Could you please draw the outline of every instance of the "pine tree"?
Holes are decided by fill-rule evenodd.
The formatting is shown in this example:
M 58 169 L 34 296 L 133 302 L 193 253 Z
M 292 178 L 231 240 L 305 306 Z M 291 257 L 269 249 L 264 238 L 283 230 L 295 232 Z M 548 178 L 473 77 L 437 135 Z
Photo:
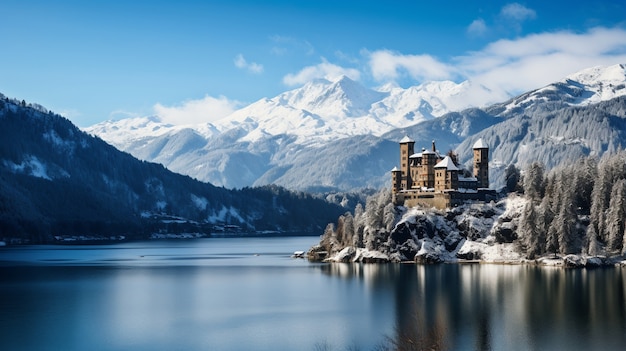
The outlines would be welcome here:
M 609 208 L 610 194 L 612 183 L 612 178 L 609 165 L 608 158 L 603 158 L 598 165 L 598 178 L 594 185 L 591 196 L 592 200 L 590 208 L 590 226 L 593 226 L 593 233 L 595 233 L 595 239 L 604 242 L 606 237 L 605 232 L 605 211 Z
M 396 223 L 396 215 L 395 206 L 394 204 L 390 202 L 384 207 L 383 214 L 383 219 L 386 232 L 389 233 L 392 231 Z
M 540 208 L 539 217 L 537 223 L 537 230 L 542 232 L 541 233 L 543 240 L 538 239 L 538 240 L 542 247 L 541 254 L 548 253 L 555 253 L 558 247 L 558 243 L 556 237 L 556 233 L 553 228 L 553 232 L 549 232 L 553 225 L 551 225 L 555 216 L 552 210 L 552 206 L 550 201 L 548 197 L 545 197 L 539 207 Z
M 355 208 L 354 215 L 354 224 L 355 228 L 354 229 L 355 233 L 353 237 L 353 246 L 361 248 L 365 247 L 364 246 L 363 240 L 364 226 L 365 228 L 364 211 L 363 206 L 359 202 Z
M 564 254 L 569 254 L 577 251 L 578 233 L 576 226 L 577 220 L 577 215 L 574 202 L 574 197 L 570 187 L 564 187 L 562 190 L 562 194 L 560 197 L 560 207 L 559 212 L 553 223 L 557 223 L 557 236 L 559 248 L 559 251 Z
M 542 253 L 541 242 L 541 231 L 537 229 L 537 222 L 538 216 L 533 203 L 530 200 L 525 206 L 524 211 L 521 216 L 518 228 L 518 235 L 523 241 L 525 248 L 527 258 L 533 259 Z
M 586 157 L 575 165 L 572 170 L 574 175 L 572 191 L 574 191 L 576 207 L 580 209 L 581 214 L 589 214 L 592 200 L 592 192 L 597 176 L 597 162 L 595 158 L 591 157 Z
M 601 245 L 598 241 L 597 234 L 595 230 L 595 226 L 589 225 L 587 228 L 585 239 L 585 243 L 584 252 L 585 254 L 594 256 L 596 255 L 600 255 L 602 251 L 601 249 Z
M 364 229 L 363 242 L 365 248 L 369 250 L 375 250 L 376 248 L 376 231 L 374 228 L 370 227 L 365 227 Z
M 551 253 L 555 255 L 555 257 L 558 252 L 559 248 L 558 239 L 558 235 L 556 226 L 550 226 L 547 232 L 546 239 L 545 253 Z
M 355 233 L 354 219 L 351 213 L 347 212 L 343 217 L 343 233 L 344 237 L 342 241 L 342 246 L 346 247 L 349 246 L 353 246 Z
M 524 176 L 524 192 L 531 200 L 536 202 L 541 200 L 543 198 L 545 189 L 544 176 L 544 167 L 541 163 L 533 162 L 527 170 Z
M 333 223 L 329 223 L 326 227 L 320 241 L 320 244 L 327 252 L 332 253 L 334 249 L 337 245 L 335 234 L 335 226 Z
M 506 188 L 507 192 L 512 193 L 510 192 L 518 191 L 520 179 L 521 177 L 519 169 L 513 164 L 510 164 L 505 170 L 505 180 Z
M 594 225 L 598 240 L 603 243 L 607 243 L 608 239 L 607 220 L 607 216 L 610 205 L 612 191 L 614 185 L 618 180 L 626 178 L 626 153 L 622 152 L 602 158 L 598 165 L 598 178 L 594 185 L 592 193 L 592 201 L 590 213 L 590 225 Z
M 623 237 L 625 229 L 626 205 L 626 180 L 622 179 L 614 184 L 611 192 L 611 196 L 609 206 L 605 220 L 606 220 L 605 226 L 607 234 L 607 248 L 609 252 L 616 253 L 620 253 L 623 247 Z

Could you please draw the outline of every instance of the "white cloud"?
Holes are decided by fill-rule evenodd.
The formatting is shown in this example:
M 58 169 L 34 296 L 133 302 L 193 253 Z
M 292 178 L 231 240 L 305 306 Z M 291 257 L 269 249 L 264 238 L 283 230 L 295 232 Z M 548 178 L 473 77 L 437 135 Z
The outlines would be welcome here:
M 475 20 L 468 26 L 467 31 L 467 33 L 472 36 L 480 36 L 484 35 L 487 31 L 487 26 L 485 22 L 482 18 L 479 18 Z
M 451 79 L 454 75 L 454 68 L 438 60 L 434 57 L 429 55 L 405 55 L 388 50 L 379 50 L 369 54 L 369 63 L 372 74 L 375 80 L 380 81 L 395 81 L 402 75 L 407 74 L 412 78 L 419 81 L 440 80 Z
M 513 20 L 520 22 L 529 19 L 534 19 L 536 16 L 536 12 L 533 10 L 522 5 L 518 3 L 511 3 L 506 5 L 501 9 L 500 16 L 503 18 Z
M 490 43 L 481 50 L 455 57 L 446 62 L 435 57 L 427 55 L 410 55 L 384 50 L 363 53 L 369 60 L 370 70 L 375 81 L 397 83 L 408 76 L 417 83 L 432 80 L 454 79 L 455 80 L 468 79 L 475 83 L 484 85 L 499 95 L 504 93 L 517 94 L 547 85 L 583 69 L 600 65 L 606 66 L 626 62 L 626 30 L 619 28 L 593 28 L 586 32 L 578 33 L 569 31 L 549 32 L 530 35 L 511 40 L 505 39 Z
M 517 93 L 541 87 L 561 79 L 584 68 L 601 65 L 609 65 L 626 62 L 626 30 L 620 29 L 594 28 L 585 33 L 576 33 L 568 31 L 535 34 L 513 40 L 498 40 L 486 46 L 483 50 L 465 55 L 454 59 L 461 75 L 490 88 L 507 91 L 511 93 Z
M 294 74 L 287 74 L 283 79 L 283 83 L 289 86 L 301 85 L 314 79 L 323 78 L 333 80 L 343 75 L 347 76 L 354 80 L 360 80 L 360 72 L 356 69 L 343 67 L 333 64 L 322 58 L 322 63 L 315 65 L 306 67 Z
M 212 122 L 220 119 L 229 115 L 242 106 L 240 102 L 229 99 L 223 96 L 217 98 L 206 95 L 203 99 L 195 100 L 188 100 L 177 106 L 167 106 L 157 103 L 153 108 L 155 112 L 163 122 L 176 125 L 193 124 Z
M 242 54 L 238 54 L 234 59 L 234 63 L 236 67 L 241 69 L 245 69 L 252 73 L 257 74 L 258 74 L 262 73 L 264 69 L 262 65 L 255 62 L 247 62 L 243 56 Z

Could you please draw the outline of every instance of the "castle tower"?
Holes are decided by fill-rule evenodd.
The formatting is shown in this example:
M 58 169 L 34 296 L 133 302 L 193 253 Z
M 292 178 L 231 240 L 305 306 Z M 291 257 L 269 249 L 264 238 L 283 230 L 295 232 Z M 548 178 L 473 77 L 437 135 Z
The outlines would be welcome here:
M 401 170 L 396 167 L 395 167 L 391 170 L 392 178 L 392 185 L 391 183 L 392 191 L 392 202 L 394 203 L 398 203 L 397 194 L 398 193 L 402 190 L 401 187 L 401 181 L 402 177 L 401 174 Z
M 459 170 L 454 163 L 452 159 L 447 155 L 443 160 L 439 162 L 434 166 L 435 176 L 435 185 L 434 187 L 436 191 L 453 190 L 458 190 L 458 174 Z
M 401 176 L 401 189 L 410 189 L 412 186 L 412 181 L 410 171 L 410 167 L 409 158 L 414 152 L 414 147 L 415 141 L 411 139 L 406 135 L 400 142 L 400 160 L 401 168 L 400 166 Z
M 488 165 L 489 159 L 489 148 L 482 138 L 473 144 L 474 162 L 473 173 L 475 178 L 477 178 L 478 182 L 478 188 L 489 188 L 489 169 Z
M 420 186 L 427 188 L 435 188 L 435 172 L 434 167 L 438 161 L 436 153 L 432 151 L 428 150 L 422 150 L 422 163 L 420 173 Z

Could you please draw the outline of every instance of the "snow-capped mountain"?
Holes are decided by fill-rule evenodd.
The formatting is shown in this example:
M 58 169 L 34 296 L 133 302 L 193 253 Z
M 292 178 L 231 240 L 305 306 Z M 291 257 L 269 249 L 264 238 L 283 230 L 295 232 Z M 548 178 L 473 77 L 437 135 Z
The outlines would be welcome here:
M 501 105 L 505 109 L 504 113 L 509 112 L 517 113 L 531 105 L 535 102 L 546 102 L 557 103 L 573 106 L 583 106 L 613 99 L 617 97 L 626 95 L 626 64 L 618 64 L 607 67 L 603 66 L 598 66 L 586 69 L 570 75 L 558 82 L 553 83 L 546 86 L 521 95 Z
M 97 135 L 119 148 L 132 153 L 139 147 L 145 146 L 150 139 L 177 132 L 184 128 L 192 128 L 207 139 L 219 134 L 234 130 L 241 130 L 239 142 L 254 142 L 280 135 L 296 136 L 296 143 L 317 146 L 329 141 L 357 135 L 380 135 L 391 130 L 404 127 L 437 117 L 451 111 L 455 111 L 474 106 L 482 106 L 502 99 L 483 86 L 477 86 L 467 81 L 459 84 L 449 81 L 427 83 L 409 88 L 389 87 L 379 90 L 369 89 L 345 76 L 336 80 L 316 79 L 299 88 L 285 92 L 273 98 L 264 98 L 249 105 L 216 122 L 192 126 L 174 126 L 160 122 L 157 116 L 103 122 L 85 129 L 90 133 Z
M 540 120 L 573 107 L 583 107 L 625 95 L 626 65 L 591 68 L 571 75 L 557 82 L 488 107 L 465 109 L 488 101 L 498 94 L 471 83 L 433 82 L 405 89 L 388 85 L 375 91 L 345 77 L 335 81 L 317 80 L 269 99 L 262 99 L 214 123 L 187 127 L 145 124 L 145 128 L 138 127 L 128 134 L 122 132 L 126 124 L 143 126 L 129 121 L 107 122 L 88 129 L 93 133 L 141 159 L 162 163 L 171 170 L 227 187 L 241 187 L 274 183 L 297 189 L 347 189 L 367 186 L 374 187 L 384 186 L 388 180 L 387 171 L 397 164 L 397 140 L 408 133 L 423 146 L 429 146 L 433 138 L 442 152 L 455 148 L 464 158 L 463 141 L 477 133 L 485 136 L 498 151 L 494 150 L 494 166 L 515 163 L 524 168 L 530 156 L 541 152 L 541 140 L 525 145 L 511 144 L 517 140 L 540 135 L 545 138 L 564 129 L 553 125 L 551 130 L 535 130 L 547 125 Z M 550 138 L 570 154 L 567 158 L 553 157 L 549 166 L 578 155 L 593 154 L 600 155 L 608 149 L 595 142 L 573 153 L 570 148 L 578 142 L 560 134 Z M 498 127 L 502 122 L 534 117 L 532 131 L 524 122 L 508 122 L 512 128 L 520 129 L 516 140 L 508 140 L 510 132 Z M 567 128 L 605 129 L 593 125 L 599 119 L 590 119 L 591 123 Z M 607 133 L 614 145 L 620 144 L 621 134 Z M 517 157 L 522 150 L 529 156 Z M 557 120 L 567 124 L 565 117 Z M 558 153 L 558 147 L 549 151 Z

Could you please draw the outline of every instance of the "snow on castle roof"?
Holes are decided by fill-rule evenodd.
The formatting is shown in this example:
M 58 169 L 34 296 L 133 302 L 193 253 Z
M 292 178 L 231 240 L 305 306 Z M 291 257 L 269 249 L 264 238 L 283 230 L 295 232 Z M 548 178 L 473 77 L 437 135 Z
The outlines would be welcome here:
M 487 144 L 484 142 L 482 138 L 481 138 L 475 142 L 473 146 L 473 149 L 487 149 L 489 148 Z
M 413 143 L 416 142 L 407 136 L 405 136 L 405 137 L 401 139 L 399 143 Z
M 400 171 L 396 165 L 391 171 L 392 172 L 396 172 Z
M 434 168 L 445 168 L 450 171 L 457 171 L 459 170 L 456 166 L 452 160 L 449 156 L 446 156 L 443 160 L 436 164 Z

